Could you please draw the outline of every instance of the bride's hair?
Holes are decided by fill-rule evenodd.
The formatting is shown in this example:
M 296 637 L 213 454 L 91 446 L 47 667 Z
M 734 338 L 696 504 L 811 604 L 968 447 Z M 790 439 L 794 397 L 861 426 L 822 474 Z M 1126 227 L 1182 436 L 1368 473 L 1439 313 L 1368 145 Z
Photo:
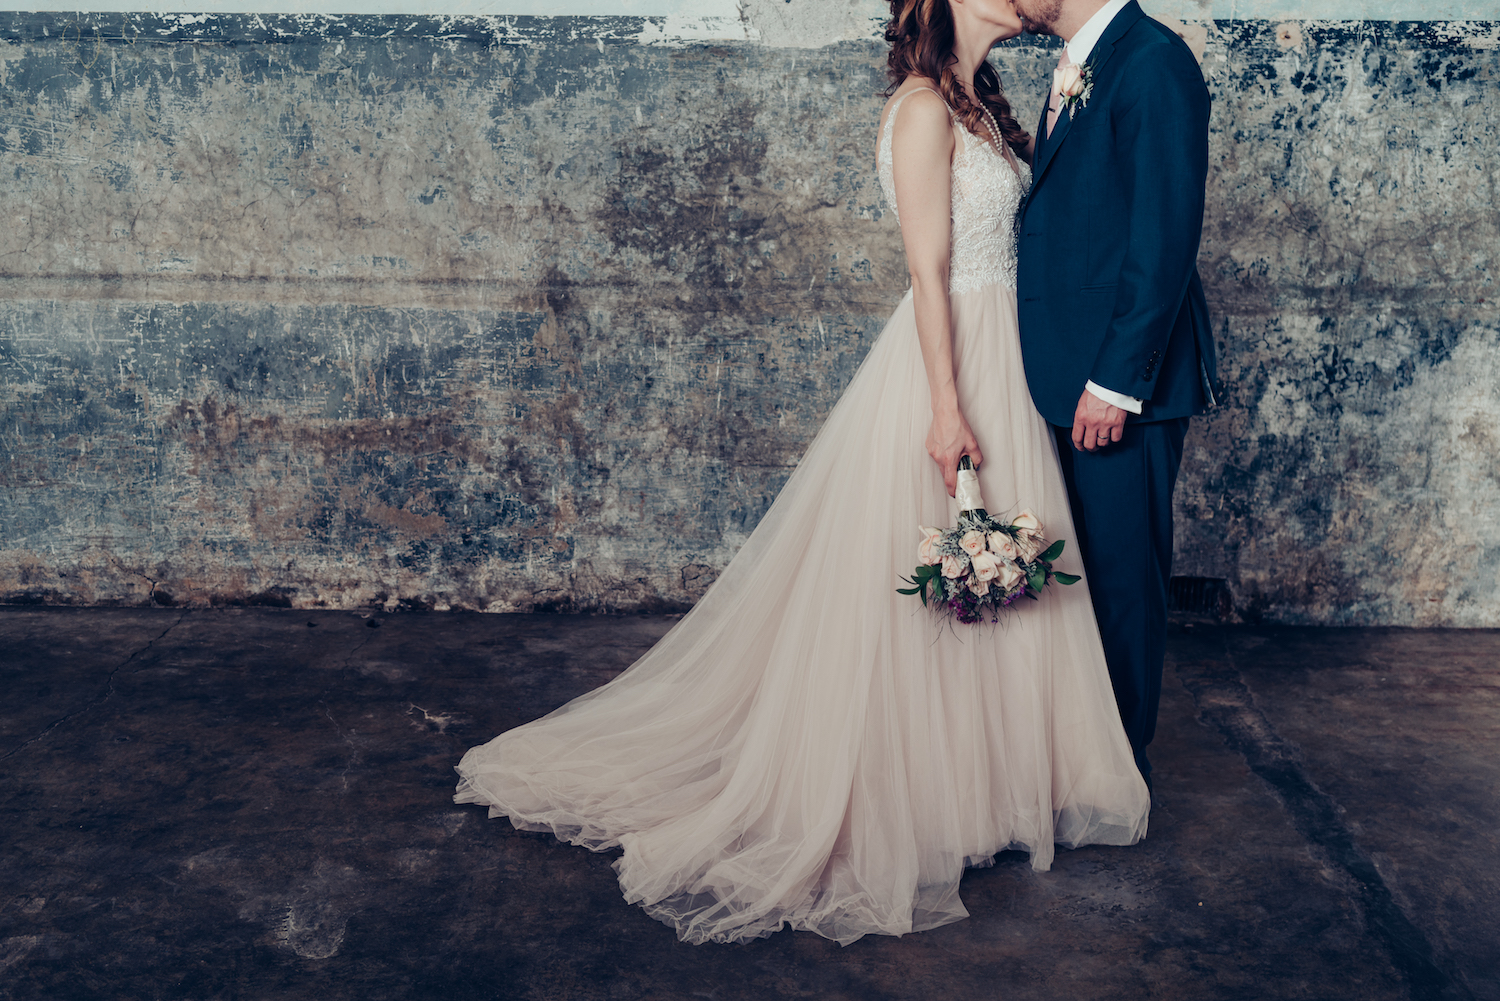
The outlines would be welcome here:
M 983 135 L 985 115 L 983 109 L 972 101 L 956 76 L 953 52 L 955 32 L 949 0 L 889 0 L 892 15 L 883 35 L 892 47 L 888 56 L 888 75 L 891 82 L 885 94 L 892 94 L 908 76 L 918 75 L 937 81 L 939 89 L 958 121 L 973 134 Z M 993 115 L 1007 144 L 1019 154 L 1031 138 L 1013 116 L 1010 105 L 1002 92 L 998 75 L 987 60 L 980 63 L 973 80 L 974 91 Z

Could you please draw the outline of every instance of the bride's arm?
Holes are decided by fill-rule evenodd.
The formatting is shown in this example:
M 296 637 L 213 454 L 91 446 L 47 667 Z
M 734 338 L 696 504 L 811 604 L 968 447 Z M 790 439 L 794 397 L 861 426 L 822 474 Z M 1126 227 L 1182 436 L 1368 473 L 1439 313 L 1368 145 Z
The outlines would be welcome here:
M 958 460 L 966 453 L 977 466 L 982 460 L 980 449 L 960 406 L 957 393 L 952 340 L 952 319 L 948 292 L 951 218 L 951 164 L 955 141 L 946 105 L 932 92 L 916 92 L 903 102 L 892 132 L 893 177 L 901 228 L 912 284 L 916 325 L 929 385 L 932 419 L 926 442 L 928 452 L 941 469 L 950 497 L 955 493 Z

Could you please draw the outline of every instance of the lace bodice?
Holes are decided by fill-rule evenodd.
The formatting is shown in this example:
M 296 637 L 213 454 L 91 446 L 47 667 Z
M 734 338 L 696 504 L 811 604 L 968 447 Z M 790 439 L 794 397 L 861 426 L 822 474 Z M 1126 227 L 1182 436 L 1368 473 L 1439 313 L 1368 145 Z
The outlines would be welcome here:
M 1016 219 L 1022 199 L 1030 182 L 1030 170 L 1025 163 L 1015 159 L 1016 170 L 989 142 L 962 129 L 962 140 L 952 162 L 950 294 L 958 294 L 991 284 L 1001 284 L 1014 291 L 1016 284 Z M 895 119 L 903 101 L 917 91 L 911 91 L 894 102 L 881 133 L 877 157 L 878 174 L 885 199 L 897 215 L 892 162 L 892 137 Z

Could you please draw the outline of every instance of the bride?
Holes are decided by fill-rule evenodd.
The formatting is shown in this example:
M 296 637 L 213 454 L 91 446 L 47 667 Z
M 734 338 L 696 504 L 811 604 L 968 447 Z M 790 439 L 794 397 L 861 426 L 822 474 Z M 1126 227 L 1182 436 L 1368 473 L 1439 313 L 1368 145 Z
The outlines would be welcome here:
M 693 943 L 747 941 L 791 925 L 846 944 L 870 933 L 901 935 L 966 918 L 957 890 L 964 867 L 988 865 L 1004 849 L 1026 850 L 1036 870 L 1049 869 L 1055 845 L 1134 844 L 1145 834 L 1149 802 L 1115 706 L 1085 581 L 1016 607 L 996 626 L 948 625 L 894 590 L 916 562 L 919 524 L 952 525 L 957 462 L 972 456 L 990 512 L 1033 508 L 1054 538 L 1074 537 L 1052 434 L 1031 403 L 1022 371 L 1015 296 L 1015 217 L 1029 180 L 1028 137 L 1012 117 L 986 53 L 1022 28 L 1009 0 L 891 0 L 889 67 L 895 88 L 882 116 L 876 164 L 884 192 L 900 221 L 913 284 L 773 506 L 704 598 L 646 656 L 605 686 L 465 754 L 456 800 L 594 850 L 624 849 L 615 866 L 625 897 Z M 1077 572 L 1075 553 L 1059 566 Z

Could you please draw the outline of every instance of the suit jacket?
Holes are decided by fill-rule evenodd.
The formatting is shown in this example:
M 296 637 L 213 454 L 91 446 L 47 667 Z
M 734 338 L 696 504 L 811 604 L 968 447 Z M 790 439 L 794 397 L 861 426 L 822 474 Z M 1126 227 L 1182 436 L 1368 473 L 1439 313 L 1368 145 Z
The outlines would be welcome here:
M 1092 91 L 1086 107 L 1061 114 L 1050 138 L 1045 135 L 1046 109 L 1037 133 L 1032 186 L 1020 210 L 1017 291 L 1021 343 L 1028 383 L 1038 411 L 1052 424 L 1069 427 L 1086 381 L 1143 400 L 1142 414 L 1129 421 L 1158 421 L 1198 414 L 1214 402 L 1215 354 L 1206 302 L 1196 265 L 1204 208 L 1210 99 L 1196 60 L 1182 39 L 1130 2 L 1109 24 L 1085 63 L 1092 71 Z

